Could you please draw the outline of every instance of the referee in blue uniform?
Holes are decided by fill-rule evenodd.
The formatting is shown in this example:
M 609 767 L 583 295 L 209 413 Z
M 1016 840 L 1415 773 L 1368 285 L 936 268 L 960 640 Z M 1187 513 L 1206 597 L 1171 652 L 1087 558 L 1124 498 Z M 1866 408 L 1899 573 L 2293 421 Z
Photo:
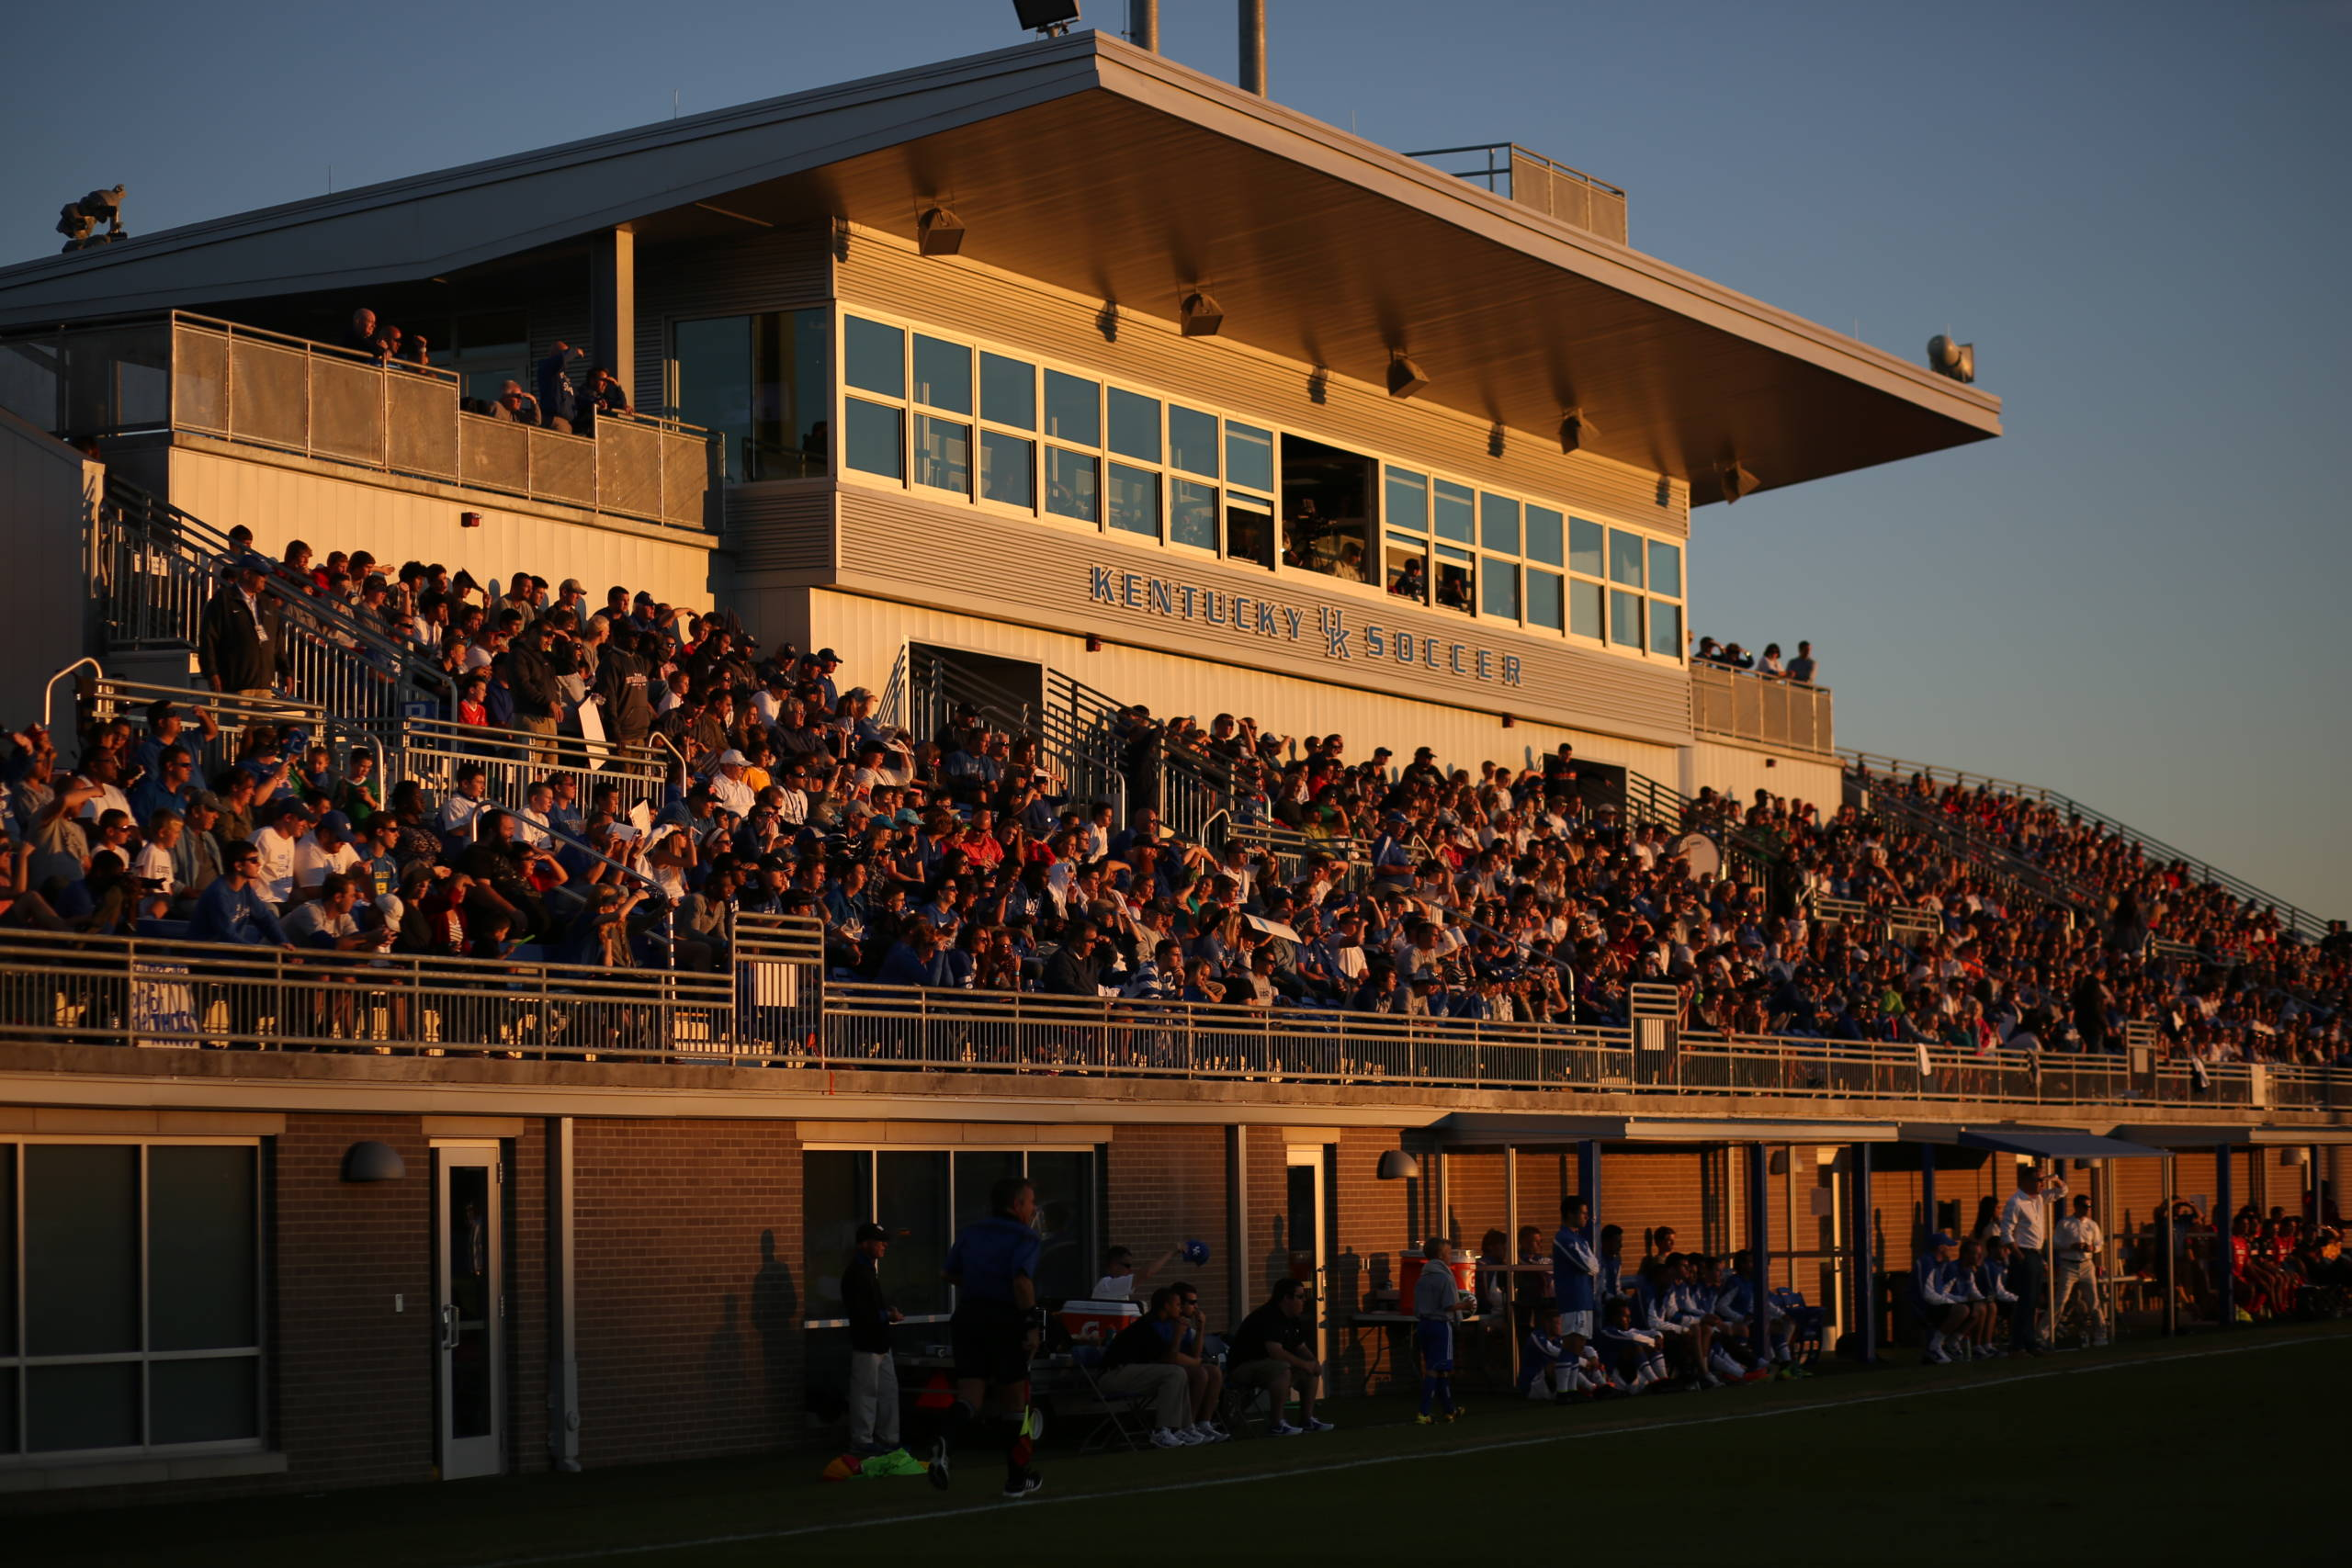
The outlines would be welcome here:
M 1024 1177 L 1006 1177 L 992 1185 L 989 1215 L 961 1229 L 948 1254 L 944 1276 L 958 1291 L 958 1303 L 950 1323 L 956 1398 L 947 1416 L 947 1432 L 935 1441 L 927 1473 L 936 1488 L 949 1486 L 949 1443 L 964 1439 L 986 1405 L 1018 1423 L 1009 1452 L 1004 1496 L 1018 1499 L 1042 1489 L 1042 1477 L 1028 1464 L 1043 1423 L 1029 1404 L 1029 1363 L 1041 1343 L 1043 1322 L 1034 1282 L 1043 1240 L 1034 1227 L 1037 1208 L 1034 1185 Z

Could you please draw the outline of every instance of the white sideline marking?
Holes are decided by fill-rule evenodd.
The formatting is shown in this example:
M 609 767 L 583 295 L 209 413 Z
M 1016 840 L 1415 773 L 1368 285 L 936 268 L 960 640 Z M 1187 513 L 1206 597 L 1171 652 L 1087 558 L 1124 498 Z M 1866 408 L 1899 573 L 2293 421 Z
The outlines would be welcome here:
M 1403 1451 L 1283 1470 L 1027 1499 L 1012 1505 L 1000 1498 L 981 1505 L 646 1544 L 614 1546 L 497 1560 L 470 1568 L 526 1568 L 769 1541 L 906 1523 L 923 1523 L 1012 1511 L 1026 1513 L 1058 1505 L 1076 1505 L 1272 1482 L 1408 1462 L 1477 1456 L 1610 1437 L 1627 1437 L 1804 1414 L 1880 1403 L 1956 1394 L 2060 1377 L 2098 1374 L 2284 1348 L 2345 1342 L 2340 1337 L 2323 1336 L 2016 1373 L 1950 1385 L 1847 1397 L 1744 1412 L 1622 1426 L 1599 1427 L 1436 1450 Z M 981 1467 L 993 1475 L 993 1463 Z

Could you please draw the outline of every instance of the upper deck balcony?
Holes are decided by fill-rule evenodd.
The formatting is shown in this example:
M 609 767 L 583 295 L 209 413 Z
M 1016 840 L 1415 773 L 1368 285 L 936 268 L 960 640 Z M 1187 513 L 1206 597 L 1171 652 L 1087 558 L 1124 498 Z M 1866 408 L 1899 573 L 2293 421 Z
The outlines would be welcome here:
M 1690 666 L 1692 729 L 1699 737 L 1728 739 L 1773 750 L 1812 754 L 1836 761 L 1833 693 L 1826 687 L 1716 663 L 1693 660 Z
M 459 378 L 451 371 L 396 360 L 389 365 L 326 344 L 187 313 L 170 312 L 145 320 L 15 333 L 0 338 L 0 406 L 68 441 L 153 437 L 218 441 L 702 533 L 716 532 L 718 494 L 708 433 L 683 422 L 615 414 L 597 419 L 593 438 L 488 416 L 463 409 Z

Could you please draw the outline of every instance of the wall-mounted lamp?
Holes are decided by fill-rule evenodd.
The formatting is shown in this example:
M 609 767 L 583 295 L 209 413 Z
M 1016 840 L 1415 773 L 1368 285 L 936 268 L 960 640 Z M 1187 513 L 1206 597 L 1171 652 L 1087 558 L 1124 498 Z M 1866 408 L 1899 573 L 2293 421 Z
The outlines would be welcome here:
M 1102 648 L 1102 639 L 1099 635 L 1088 634 L 1084 640 L 1084 650 L 1089 653 L 1099 653 Z
M 1725 503 L 1732 503 L 1759 488 L 1759 482 L 1752 472 L 1746 469 L 1736 458 L 1719 467 L 1718 472 L 1719 483 Z
M 1589 443 L 1599 433 L 1598 427 L 1588 418 L 1580 407 L 1568 409 L 1563 415 L 1559 430 L 1560 447 L 1564 454 L 1576 452 Z
M 965 227 L 949 209 L 940 205 L 926 210 L 919 220 L 919 253 L 926 256 L 952 255 L 959 254 L 965 236 Z
M 1387 389 L 1391 396 L 1401 399 L 1410 398 L 1431 383 L 1428 377 L 1414 362 L 1401 353 L 1392 356 L 1386 374 Z
M 1392 1149 L 1382 1152 L 1377 1168 L 1377 1179 L 1383 1180 L 1418 1179 L 1420 1175 L 1420 1168 L 1415 1156 L 1401 1149 Z
M 1181 308 L 1181 334 L 1185 337 L 1214 336 L 1219 333 L 1224 317 L 1221 308 L 1214 299 L 1204 291 L 1196 290 L 1183 299 Z
M 397 1150 L 388 1144 L 378 1140 L 365 1140 L 354 1144 L 346 1150 L 342 1166 L 342 1180 L 353 1183 L 377 1182 L 401 1179 L 406 1174 L 404 1161 Z

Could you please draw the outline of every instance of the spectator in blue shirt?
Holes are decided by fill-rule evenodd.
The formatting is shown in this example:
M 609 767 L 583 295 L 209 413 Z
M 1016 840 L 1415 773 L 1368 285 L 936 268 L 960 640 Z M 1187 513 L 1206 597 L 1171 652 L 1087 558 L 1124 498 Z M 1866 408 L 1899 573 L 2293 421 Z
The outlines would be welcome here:
M 259 890 L 259 852 L 247 840 L 230 846 L 224 872 L 198 898 L 190 919 L 187 939 L 193 942 L 246 945 L 292 946 L 273 908 Z

